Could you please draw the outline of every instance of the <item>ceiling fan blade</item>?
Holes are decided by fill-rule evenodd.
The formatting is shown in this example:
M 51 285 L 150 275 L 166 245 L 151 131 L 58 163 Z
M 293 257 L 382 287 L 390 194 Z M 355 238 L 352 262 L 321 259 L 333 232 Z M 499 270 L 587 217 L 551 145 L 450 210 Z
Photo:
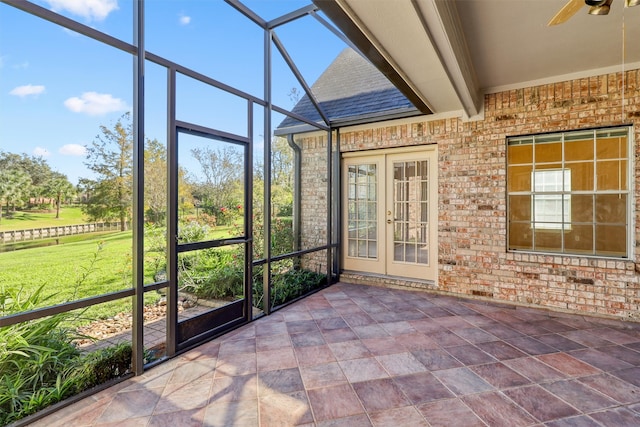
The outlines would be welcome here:
M 569 0 L 565 5 L 549 22 L 546 26 L 551 26 L 560 24 L 565 22 L 578 12 L 585 4 L 584 0 Z

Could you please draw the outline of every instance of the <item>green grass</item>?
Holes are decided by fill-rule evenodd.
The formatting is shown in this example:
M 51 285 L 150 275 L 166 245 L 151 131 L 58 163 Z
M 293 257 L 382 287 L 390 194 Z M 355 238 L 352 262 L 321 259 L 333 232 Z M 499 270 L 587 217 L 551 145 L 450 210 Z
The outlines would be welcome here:
M 4 208 L 2 218 L 0 221 L 0 231 L 9 231 L 25 229 L 39 228 L 59 226 L 81 224 L 86 223 L 87 220 L 79 207 L 62 207 L 60 211 L 60 218 L 56 219 L 56 214 L 55 209 L 49 212 L 18 211 L 7 214 Z
M 38 287 L 44 286 L 44 295 L 55 295 L 46 302 L 50 305 L 131 288 L 132 233 L 128 231 L 96 236 L 90 239 L 59 245 L 0 253 L 0 289 L 22 289 L 24 293 L 34 292 Z M 131 299 L 127 298 L 93 307 L 86 313 L 89 318 L 102 318 L 111 316 L 119 312 L 131 310 Z M 146 263 L 145 283 L 153 283 L 153 273 L 151 263 Z M 148 302 L 157 298 L 156 293 L 150 293 L 145 298 Z

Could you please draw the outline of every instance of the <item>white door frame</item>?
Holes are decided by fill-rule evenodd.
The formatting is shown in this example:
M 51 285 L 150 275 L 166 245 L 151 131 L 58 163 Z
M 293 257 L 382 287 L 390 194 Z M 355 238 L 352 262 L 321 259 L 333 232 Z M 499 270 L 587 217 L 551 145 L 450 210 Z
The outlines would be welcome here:
M 342 233 L 343 251 L 342 262 L 345 270 L 433 281 L 437 283 L 437 260 L 438 244 L 437 240 L 438 204 L 437 180 L 438 174 L 437 145 L 387 149 L 363 152 L 350 152 L 342 154 L 342 214 L 343 222 Z M 423 257 L 420 263 L 403 260 L 396 261 L 398 251 L 403 244 L 393 237 L 397 227 L 394 209 L 394 162 L 398 165 L 404 162 L 411 162 L 417 160 L 426 160 L 428 165 L 428 181 L 421 184 L 428 187 L 428 221 L 424 226 L 428 227 L 427 245 L 417 246 L 428 254 L 428 263 Z M 371 194 L 374 187 L 376 194 Z M 356 176 L 359 181 L 355 183 Z

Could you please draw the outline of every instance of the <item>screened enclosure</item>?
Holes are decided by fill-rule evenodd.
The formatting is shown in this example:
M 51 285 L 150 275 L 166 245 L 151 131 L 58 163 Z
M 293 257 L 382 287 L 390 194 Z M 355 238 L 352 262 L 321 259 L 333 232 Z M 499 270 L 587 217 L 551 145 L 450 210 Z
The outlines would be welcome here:
M 337 147 L 329 123 L 291 112 L 300 95 L 314 99 L 302 67 L 293 59 L 305 54 L 304 66 L 318 74 L 346 43 L 312 4 L 287 2 L 270 9 L 260 2 L 182 2 L 183 12 L 169 15 L 165 2 L 126 1 L 110 11 L 64 9 L 48 2 L 2 0 L 0 7 L 2 38 L 13 61 L 22 58 L 32 63 L 24 69 L 48 69 L 37 78 L 43 86 L 22 85 L 21 100 L 19 122 L 3 108 L 1 138 L 28 148 L 34 140 L 74 141 L 62 147 L 76 152 L 74 157 L 62 157 L 63 151 L 41 148 L 40 156 L 1 151 L 7 165 L 38 162 L 77 182 L 57 204 L 64 219 L 77 209 L 85 218 L 115 224 L 109 231 L 41 244 L 47 255 L 27 255 L 39 245 L 14 251 L 0 260 L 1 305 L 0 334 L 19 340 L 21 335 L 51 332 L 57 340 L 39 339 L 15 349 L 28 353 L 30 344 L 52 359 L 50 365 L 39 366 L 44 380 L 62 383 L 64 389 L 43 397 L 41 406 L 31 407 L 17 401 L 3 409 L 3 422 L 10 422 L 74 395 L 78 396 L 133 375 L 198 344 L 272 311 L 336 281 L 338 268 L 337 211 L 338 205 Z M 324 143 L 310 148 L 273 132 L 286 117 L 307 125 L 322 135 Z M 75 364 L 98 360 L 109 366 L 108 372 L 90 374 L 94 381 L 74 381 L 62 375 L 52 355 L 69 352 L 69 372 L 77 374 Z M 24 194 L 11 205 L 6 199 L 5 222 L 16 218 L 18 212 L 36 209 Z M 332 38 L 336 47 L 325 52 L 301 36 L 323 33 Z M 47 50 L 23 37 L 24 27 L 49 39 Z M 17 358 L 1 360 L 3 374 Z M 316 188 L 313 195 L 301 191 L 307 182 Z M 2 92 L 9 93 L 12 80 L 4 79 Z M 200 14 L 187 17 L 190 6 Z M 16 165 L 11 179 L 21 176 Z M 74 136 L 80 129 L 90 136 Z M 87 170 L 73 171 L 81 163 Z

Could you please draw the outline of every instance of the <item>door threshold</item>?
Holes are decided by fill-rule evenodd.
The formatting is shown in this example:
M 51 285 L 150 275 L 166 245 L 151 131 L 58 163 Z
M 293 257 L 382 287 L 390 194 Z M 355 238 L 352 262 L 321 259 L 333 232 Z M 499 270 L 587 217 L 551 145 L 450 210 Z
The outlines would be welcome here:
M 438 289 L 437 283 L 433 280 L 411 278 L 373 273 L 345 270 L 340 275 L 340 281 L 356 284 L 379 286 L 393 288 L 408 288 L 434 291 Z

